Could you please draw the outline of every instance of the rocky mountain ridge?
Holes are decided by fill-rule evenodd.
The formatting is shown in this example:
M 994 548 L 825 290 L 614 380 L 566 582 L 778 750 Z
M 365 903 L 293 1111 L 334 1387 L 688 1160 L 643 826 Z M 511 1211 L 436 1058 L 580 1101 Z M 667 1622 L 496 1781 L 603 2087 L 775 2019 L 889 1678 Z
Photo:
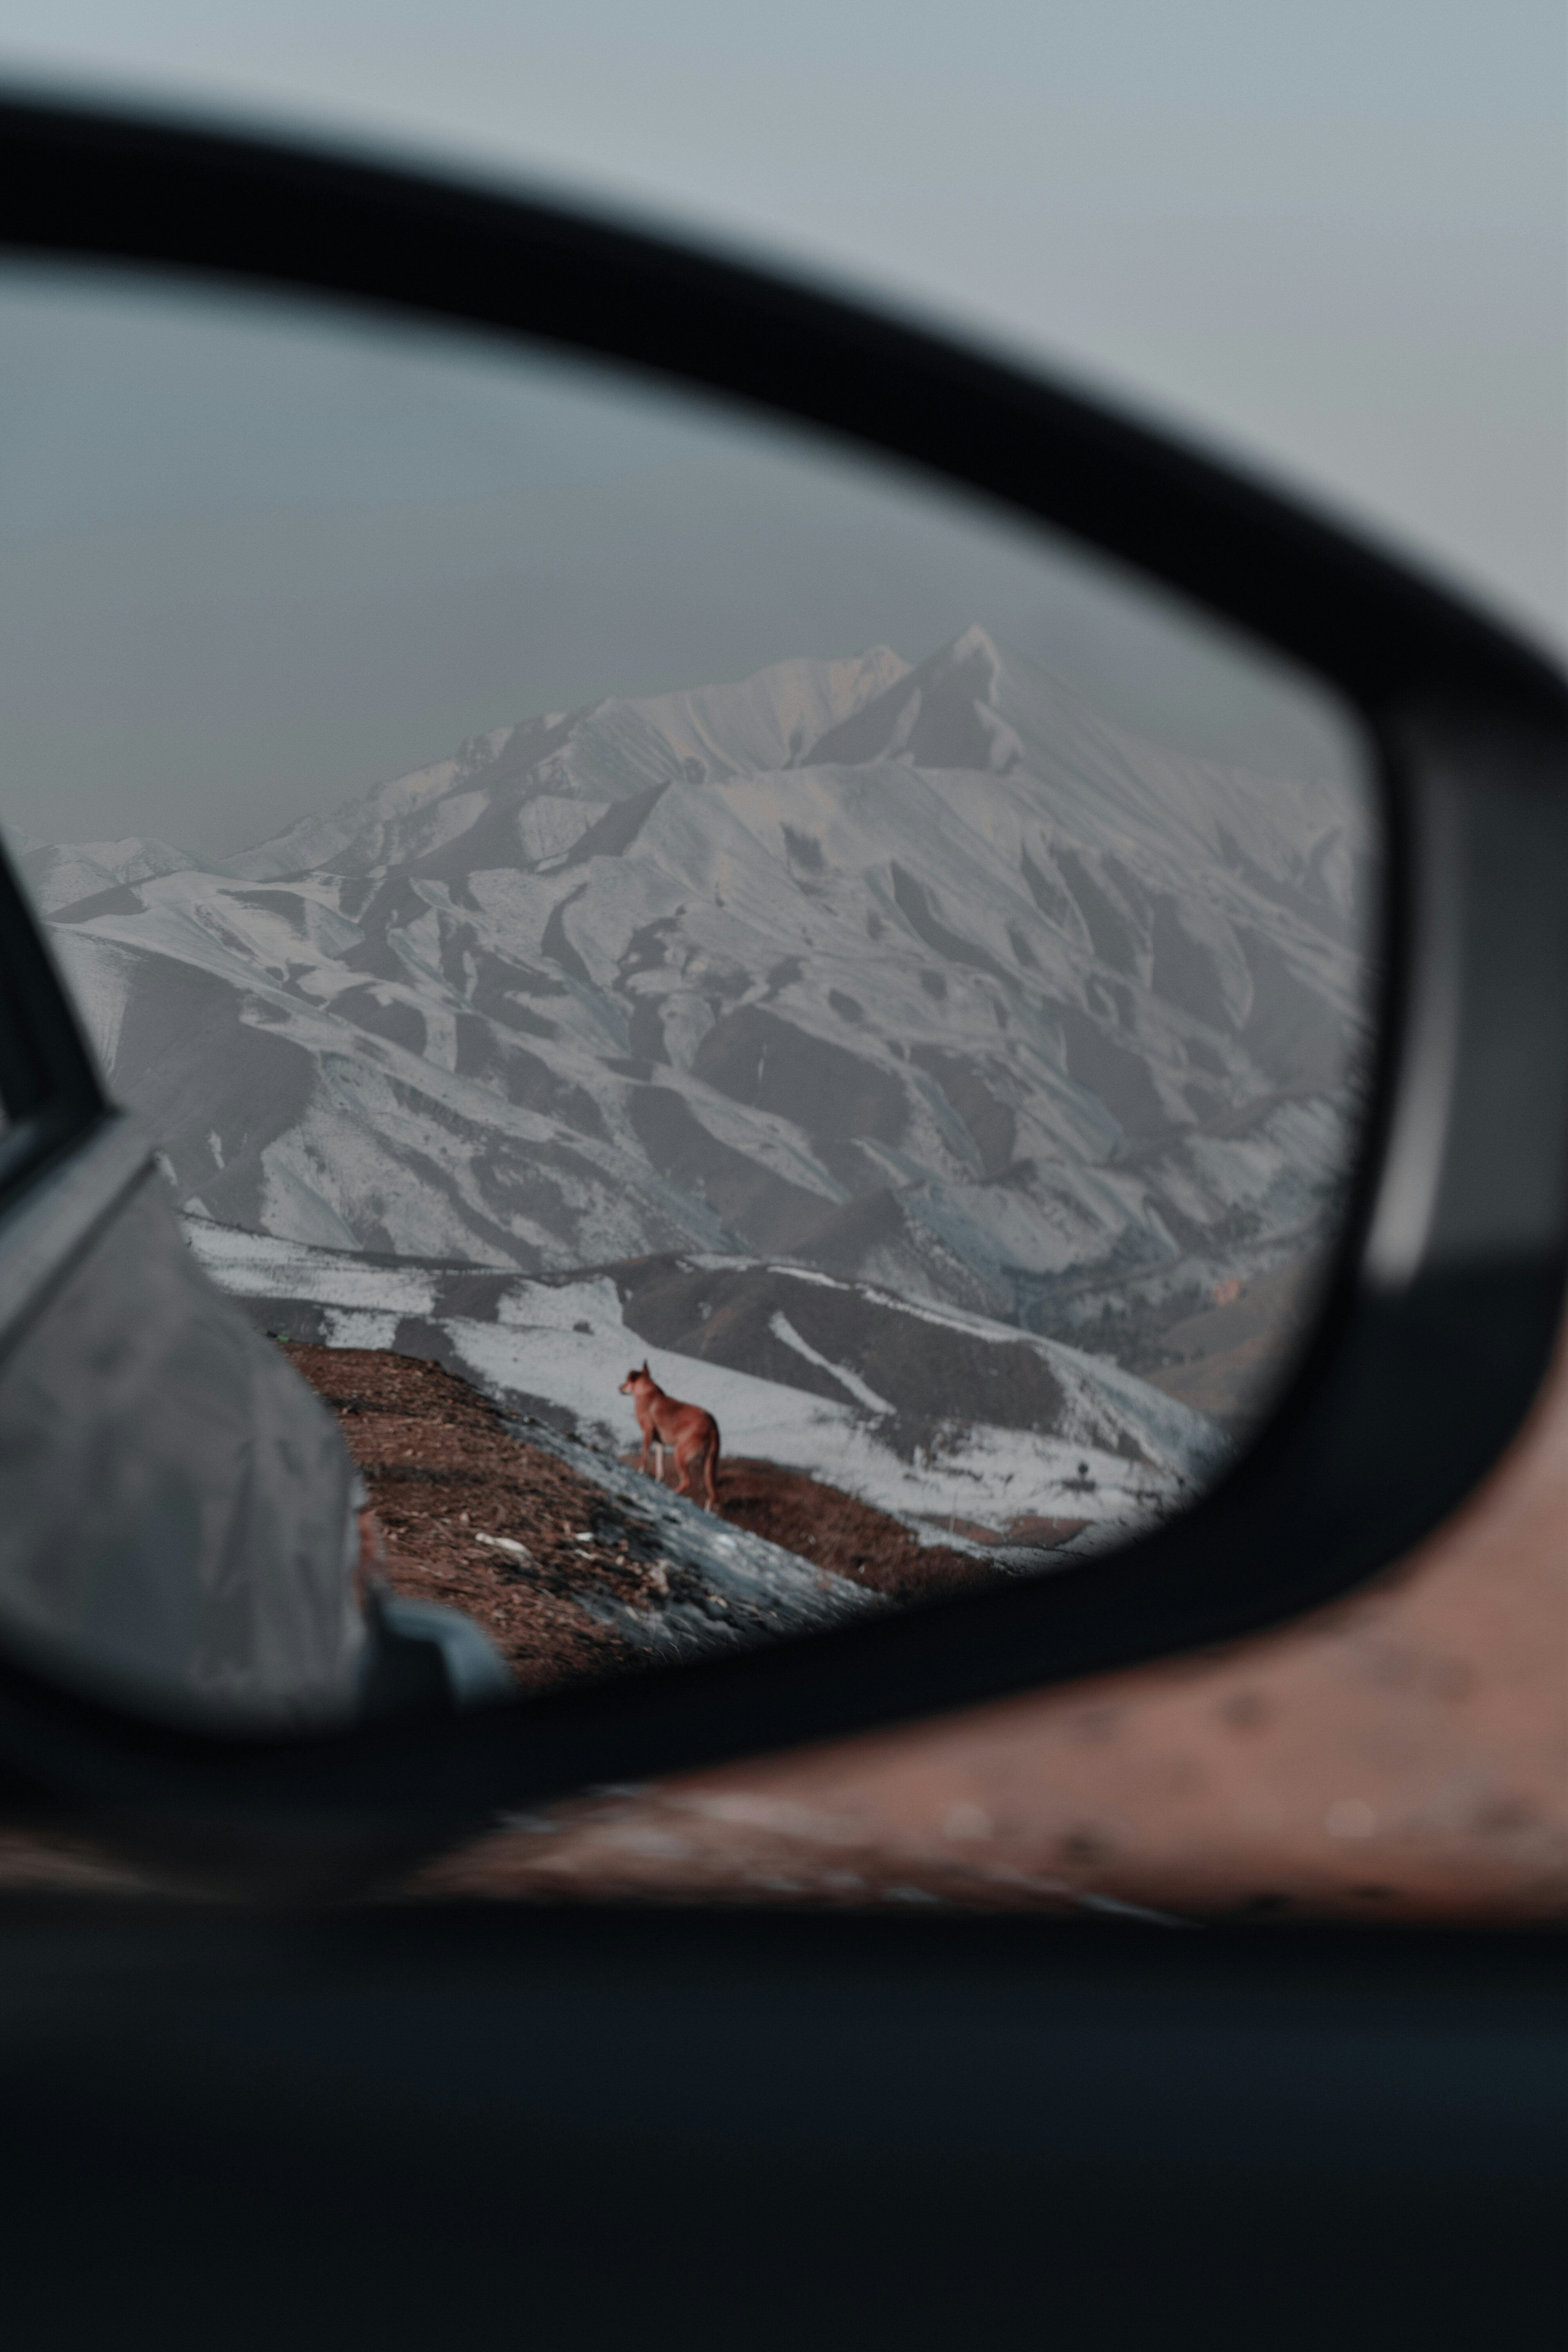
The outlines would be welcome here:
M 1331 1223 L 1350 1149 L 1366 995 L 1370 824 L 1353 786 L 1332 775 L 1259 779 L 1163 750 L 1096 711 L 974 627 L 913 666 L 884 646 L 839 661 L 785 661 L 741 682 L 551 714 L 473 739 L 452 756 L 212 867 L 162 844 L 21 845 L 21 858 L 117 1090 L 153 1125 L 190 1216 L 310 1249 L 489 1267 L 537 1278 L 650 1259 L 788 1263 L 845 1285 L 1102 1349 L 1135 1365 L 1144 1323 L 1199 1308 L 1224 1286 L 1303 1256 Z M 752 1313 L 746 1373 L 846 1392 Z

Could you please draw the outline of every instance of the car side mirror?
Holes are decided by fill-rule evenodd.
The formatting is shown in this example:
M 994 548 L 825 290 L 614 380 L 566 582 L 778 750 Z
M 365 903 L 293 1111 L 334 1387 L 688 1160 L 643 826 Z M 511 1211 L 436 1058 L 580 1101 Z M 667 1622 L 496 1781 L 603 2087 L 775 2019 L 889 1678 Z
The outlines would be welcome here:
M 1521 1423 L 1560 1321 L 1568 1195 L 1563 680 L 1505 629 L 1279 494 L 1085 397 L 854 303 L 556 205 L 240 140 L 21 105 L 2 109 L 0 512 L 8 865 L 0 874 L 0 1754 L 21 1780 L 170 1843 L 346 1869 L 542 1796 L 833 1735 L 1226 1638 L 1307 1610 L 1384 1568 L 1470 1491 Z

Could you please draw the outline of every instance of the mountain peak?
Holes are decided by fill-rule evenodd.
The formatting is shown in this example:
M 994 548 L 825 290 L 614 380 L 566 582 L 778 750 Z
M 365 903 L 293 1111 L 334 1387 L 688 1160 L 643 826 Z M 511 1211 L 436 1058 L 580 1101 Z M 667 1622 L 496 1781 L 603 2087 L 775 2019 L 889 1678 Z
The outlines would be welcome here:
M 969 668 L 982 665 L 992 686 L 999 678 L 1003 667 L 1003 656 L 994 640 L 984 625 L 976 622 L 972 624 L 946 646 L 934 653 L 922 667 L 935 670 L 940 667 Z
M 973 623 L 943 646 L 894 679 L 881 695 L 819 739 L 810 754 L 811 765 L 858 765 L 880 759 L 902 758 L 924 768 L 1005 772 L 1018 761 L 1017 740 L 994 709 L 1006 665 L 1002 650 L 983 625 Z

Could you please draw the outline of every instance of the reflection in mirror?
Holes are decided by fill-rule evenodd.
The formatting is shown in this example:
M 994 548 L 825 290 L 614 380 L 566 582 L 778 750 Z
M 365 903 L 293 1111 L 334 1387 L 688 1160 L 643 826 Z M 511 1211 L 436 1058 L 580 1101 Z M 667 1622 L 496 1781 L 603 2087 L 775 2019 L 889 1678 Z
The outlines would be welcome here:
M 7 834 L 112 1083 L 154 1133 L 189 1249 L 332 1405 L 372 1490 L 368 1547 L 394 1588 L 477 1618 L 530 1687 L 837 1622 L 988 1579 L 1067 1569 L 1186 1505 L 1223 1473 L 1291 1367 L 1346 1199 L 1370 1016 L 1378 839 L 1363 747 L 1342 711 L 1305 678 L 1066 544 L 953 494 L 774 425 L 539 352 L 146 281 L 12 270 L 0 286 L 0 719 Z

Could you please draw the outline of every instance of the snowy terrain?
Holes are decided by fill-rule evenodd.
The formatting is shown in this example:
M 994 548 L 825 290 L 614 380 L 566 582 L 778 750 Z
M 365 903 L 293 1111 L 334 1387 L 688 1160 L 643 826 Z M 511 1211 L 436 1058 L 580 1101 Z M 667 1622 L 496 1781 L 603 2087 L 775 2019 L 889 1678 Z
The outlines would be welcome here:
M 1365 985 L 1366 816 L 1342 779 L 1251 777 L 1167 752 L 1087 707 L 974 628 L 913 667 L 884 647 L 840 661 L 787 660 L 744 681 L 526 720 L 212 868 L 154 842 L 17 845 L 117 1091 L 154 1127 L 200 1247 L 230 1287 L 314 1303 L 346 1340 L 424 1318 L 486 1383 L 626 1435 L 607 1408 L 634 1347 L 689 1393 L 699 1357 L 731 1449 L 801 1462 L 905 1513 L 1058 1508 L 1089 1519 L 1170 1500 L 1213 1454 L 1208 1426 L 1121 1371 L 1049 1340 L 1104 1335 L 1141 1300 L 1194 1303 L 1310 1249 L 1330 1221 L 1346 1157 Z M 433 1295 L 464 1265 L 487 1269 L 496 1302 L 478 1316 Z M 680 1284 L 711 1290 L 710 1329 Z
M 186 1238 L 221 1286 L 257 1304 L 265 1327 L 337 1347 L 394 1348 L 442 1359 L 514 1412 L 541 1415 L 613 1453 L 637 1444 L 636 1416 L 617 1391 L 629 1368 L 646 1359 L 661 1384 L 716 1413 L 726 1450 L 804 1470 L 933 1533 L 953 1517 L 1006 1532 L 1014 1520 L 1038 1516 L 1121 1527 L 1142 1523 L 1189 1498 L 1223 1462 L 1227 1448 L 1205 1420 L 1112 1366 L 986 1320 L 789 1266 L 722 1259 L 651 1261 L 546 1280 L 317 1250 L 191 1219 Z M 966 1409 L 934 1417 L 922 1402 L 938 1384 L 925 1358 L 940 1358 L 951 1396 Z M 762 1320 L 775 1351 L 770 1358 L 742 1327 Z M 690 1345 L 687 1321 L 718 1344 Z M 658 1329 L 688 1344 L 655 1344 Z

